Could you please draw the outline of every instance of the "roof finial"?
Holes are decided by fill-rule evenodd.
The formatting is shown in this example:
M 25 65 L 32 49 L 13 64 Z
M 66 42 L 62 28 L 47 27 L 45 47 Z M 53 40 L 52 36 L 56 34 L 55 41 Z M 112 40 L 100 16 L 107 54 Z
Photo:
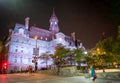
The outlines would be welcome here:
M 55 14 L 54 8 L 53 7 L 53 12 L 49 21 L 51 23 L 53 21 L 59 22 L 58 21 L 58 20 Z
M 55 16 L 55 12 L 53 7 L 53 16 Z

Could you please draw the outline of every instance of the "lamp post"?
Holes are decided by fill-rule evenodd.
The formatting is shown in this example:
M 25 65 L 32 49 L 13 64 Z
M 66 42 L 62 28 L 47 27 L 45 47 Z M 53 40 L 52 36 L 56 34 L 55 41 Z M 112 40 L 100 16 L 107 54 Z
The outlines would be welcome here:
M 36 45 L 34 49 L 33 47 L 33 55 L 36 55 L 32 58 L 34 58 L 33 63 L 35 63 L 35 71 L 37 71 L 38 67 L 38 61 L 37 61 L 39 54 L 39 48 L 37 46 L 37 41 L 38 37 L 37 34 L 34 38 L 36 42 Z

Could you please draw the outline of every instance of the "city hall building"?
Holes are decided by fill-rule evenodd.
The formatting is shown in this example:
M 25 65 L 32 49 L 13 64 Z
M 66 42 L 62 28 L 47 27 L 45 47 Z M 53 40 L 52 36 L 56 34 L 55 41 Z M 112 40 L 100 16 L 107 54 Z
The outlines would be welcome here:
M 16 24 L 14 28 L 14 30 L 12 30 L 12 34 L 10 36 L 9 46 L 8 57 L 8 72 L 13 71 L 19 71 L 20 68 L 22 68 L 22 70 L 26 70 L 26 69 L 29 65 L 34 67 L 36 65 L 33 62 L 34 58 L 32 58 L 36 55 L 42 56 L 40 55 L 45 53 L 50 54 L 54 54 L 56 46 L 59 44 L 60 44 L 66 47 L 67 48 L 74 49 L 76 48 L 75 45 L 73 38 L 70 36 L 68 36 L 58 30 L 61 28 L 59 28 L 58 23 L 59 22 L 57 17 L 56 16 L 54 10 L 53 13 L 49 20 L 50 24 L 49 29 L 47 30 L 40 27 L 33 26 L 29 27 L 29 22 L 30 18 L 29 17 L 25 18 L 25 24 L 21 24 L 17 23 Z M 46 67 L 46 65 L 44 59 L 39 58 L 37 61 L 38 63 L 38 69 L 40 69 Z M 52 65 L 54 60 L 50 59 L 49 58 L 48 65 Z M 81 43 L 79 47 L 83 47 Z

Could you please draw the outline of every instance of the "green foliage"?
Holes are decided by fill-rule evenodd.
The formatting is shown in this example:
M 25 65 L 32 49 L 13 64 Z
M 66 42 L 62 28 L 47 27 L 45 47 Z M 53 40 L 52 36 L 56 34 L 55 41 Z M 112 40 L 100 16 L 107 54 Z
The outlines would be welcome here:
M 84 50 L 82 48 L 78 48 L 74 50 L 74 61 L 78 63 L 79 67 L 80 65 L 80 63 L 86 61 L 85 58 L 86 54 L 84 54 Z
M 107 38 L 98 42 L 96 45 L 95 49 L 94 50 L 94 55 L 98 55 L 96 59 L 99 63 L 100 64 L 104 64 L 109 63 L 113 64 L 115 61 L 115 63 L 119 63 L 120 61 L 119 62 L 120 56 L 120 50 L 119 52 L 120 48 L 120 44 L 119 40 L 116 41 L 112 39 L 114 38 L 110 37 L 108 38 Z
M 75 53 L 75 57 L 74 58 L 76 62 L 80 62 L 83 57 L 84 59 L 84 55 L 86 54 L 84 54 L 82 49 L 81 48 L 77 48 L 74 52 Z
M 60 72 L 60 67 L 63 66 L 61 65 L 65 63 L 65 59 L 67 55 L 68 53 L 69 55 L 70 50 L 64 47 L 65 46 L 58 45 L 56 48 L 55 55 L 54 53 L 52 57 L 54 61 L 54 63 L 57 67 L 58 68 L 57 72 L 58 76 Z
M 92 52 L 88 52 L 88 54 L 89 55 L 85 56 L 85 58 L 89 66 L 93 64 L 94 64 L 94 59 L 91 53 Z
M 115 59 L 113 55 L 109 54 L 108 54 L 104 56 L 104 60 L 105 59 L 107 63 L 111 63 L 114 62 Z
M 65 63 L 65 60 L 64 60 L 66 57 L 70 52 L 71 51 L 63 46 L 58 45 L 56 49 L 55 53 L 52 57 L 54 60 L 54 64 L 59 65 L 63 65 L 61 64 Z
M 47 68 L 48 67 L 48 63 L 47 63 L 50 58 L 50 55 L 46 53 L 43 53 L 39 58 L 43 59 L 44 61 L 45 59 L 46 67 Z
M 108 53 L 113 51 L 113 48 L 114 42 L 112 38 L 113 37 L 108 37 L 110 38 L 107 38 L 98 42 L 96 45 L 96 48 L 98 48 L 102 51 L 108 52 Z
M 112 52 L 117 55 L 120 55 L 120 42 L 118 41 L 116 41 L 113 46 L 113 51 Z
M 70 51 L 70 50 L 65 48 L 62 46 L 58 46 L 56 51 L 54 55 L 54 56 L 60 58 L 61 59 L 65 57 Z

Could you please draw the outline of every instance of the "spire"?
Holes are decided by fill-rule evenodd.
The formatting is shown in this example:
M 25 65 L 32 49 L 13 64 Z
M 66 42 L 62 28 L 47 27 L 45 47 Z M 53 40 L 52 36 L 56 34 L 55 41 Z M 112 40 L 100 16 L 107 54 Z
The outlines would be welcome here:
M 57 16 L 55 14 L 55 12 L 53 7 L 53 16 Z
M 53 15 L 50 17 L 56 17 L 57 18 L 53 7 Z
M 54 7 L 53 9 L 53 15 L 52 13 L 51 17 L 49 21 L 50 22 L 50 26 L 49 30 L 53 33 L 55 34 L 55 33 L 59 32 L 58 21 L 58 19 L 55 14 Z
M 58 18 L 57 18 L 53 7 L 53 15 L 52 13 L 51 17 L 49 21 L 52 22 L 50 21 L 54 21 L 58 22 Z

